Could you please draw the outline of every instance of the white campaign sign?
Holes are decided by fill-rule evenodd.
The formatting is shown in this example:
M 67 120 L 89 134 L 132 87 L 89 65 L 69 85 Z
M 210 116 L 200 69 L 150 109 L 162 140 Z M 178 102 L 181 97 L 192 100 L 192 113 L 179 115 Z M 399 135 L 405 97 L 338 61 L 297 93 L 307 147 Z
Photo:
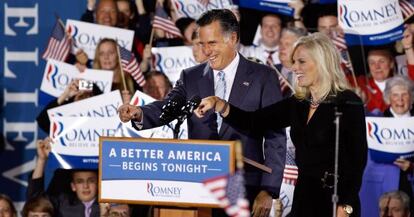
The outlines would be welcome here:
M 152 48 L 152 53 L 155 57 L 155 65 L 156 69 L 166 74 L 169 79 L 173 85 L 179 78 L 180 74 L 182 70 L 193 66 L 199 64 L 195 60 L 192 54 L 192 50 L 190 46 L 178 46 L 176 47 L 168 47 Z
M 66 117 L 70 116 L 77 117 L 84 117 L 82 116 L 91 117 L 110 117 L 114 116 L 118 117 L 117 110 L 119 106 L 123 104 L 121 95 L 118 89 L 109 93 L 96 96 L 81 100 L 71 103 L 54 108 L 47 110 L 49 119 L 52 119 L 52 116 L 62 116 Z
M 72 53 L 75 54 L 78 49 L 82 49 L 88 55 L 89 59 L 94 59 L 96 46 L 102 38 L 109 38 L 113 39 L 117 41 L 119 45 L 130 51 L 131 51 L 133 42 L 134 35 L 134 31 L 125 29 L 112 27 L 96 24 L 84 22 L 68 19 L 66 23 L 66 31 L 71 35 L 74 40 L 74 45 L 72 49 Z
M 177 15 L 180 17 L 190 17 L 195 19 L 199 18 L 201 14 L 208 10 L 217 9 L 221 9 L 225 8 L 230 9 L 232 5 L 231 1 L 227 0 L 209 0 L 207 5 L 206 6 L 202 4 L 199 0 L 175 0 L 175 5 L 177 9 Z
M 55 60 L 49 59 L 46 65 L 43 77 L 41 86 L 41 90 L 46 93 L 55 97 L 59 97 L 65 89 L 73 79 L 78 78 L 94 82 L 104 93 L 110 92 L 112 85 L 113 75 L 113 71 L 91 69 L 87 69 L 83 72 L 79 72 L 79 70 L 73 65 L 61 62 Z

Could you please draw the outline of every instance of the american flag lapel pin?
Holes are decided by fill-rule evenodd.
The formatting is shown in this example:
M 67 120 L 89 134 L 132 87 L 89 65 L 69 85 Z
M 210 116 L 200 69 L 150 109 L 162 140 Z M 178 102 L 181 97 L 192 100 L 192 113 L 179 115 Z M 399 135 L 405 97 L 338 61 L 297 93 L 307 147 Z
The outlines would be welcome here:
M 249 82 L 245 81 L 244 80 L 243 85 L 248 87 L 250 84 Z

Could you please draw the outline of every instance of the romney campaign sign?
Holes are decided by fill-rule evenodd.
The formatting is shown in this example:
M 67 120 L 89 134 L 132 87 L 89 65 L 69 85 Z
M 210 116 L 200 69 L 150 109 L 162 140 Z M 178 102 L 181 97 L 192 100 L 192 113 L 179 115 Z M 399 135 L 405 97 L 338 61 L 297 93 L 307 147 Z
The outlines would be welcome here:
M 111 91 L 113 76 L 113 71 L 103 70 L 89 69 L 85 69 L 85 71 L 81 72 L 73 65 L 61 62 L 55 60 L 49 59 L 47 63 L 45 68 L 41 85 L 40 90 L 50 95 L 55 97 L 59 97 L 70 83 L 73 79 L 77 78 L 95 83 L 99 87 L 102 92 L 106 93 Z
M 368 45 L 378 45 L 385 44 L 399 40 L 402 38 L 403 28 L 403 19 L 398 0 L 366 0 L 362 1 L 358 0 L 338 0 L 338 12 L 339 24 L 345 32 L 345 38 L 348 45 L 357 45 L 361 44 Z
M 377 162 L 382 163 L 388 163 L 392 164 L 397 158 L 409 158 L 414 157 L 414 117 L 400 118 L 369 117 L 366 118 L 367 130 L 367 139 L 369 151 L 372 159 Z
M 229 10 L 232 6 L 232 4 L 230 0 L 214 0 L 204 1 L 206 4 L 204 5 L 203 1 L 198 0 L 176 0 L 174 1 L 173 1 L 177 10 L 177 15 L 180 17 L 190 17 L 196 19 L 200 17 L 202 13 L 206 12 L 207 10 L 218 9 L 228 8 Z
M 100 189 L 99 200 L 105 202 L 124 202 L 142 204 L 175 205 L 182 205 L 214 207 L 218 207 L 218 202 L 203 185 L 203 181 L 207 179 L 226 175 L 234 171 L 234 141 L 190 140 L 144 139 L 134 139 L 101 137 L 100 144 Z
M 87 54 L 89 59 L 94 59 L 95 55 L 95 50 L 97 45 L 101 39 L 106 38 L 110 38 L 116 40 L 120 46 L 130 51 L 131 51 L 133 42 L 134 31 L 125 29 L 112 27 L 96 24 L 84 22 L 68 19 L 66 25 L 66 30 L 71 36 L 74 41 L 72 49 L 72 53 L 75 54 L 80 48 Z
M 166 74 L 173 85 L 179 78 L 180 74 L 182 70 L 193 66 L 199 64 L 195 60 L 192 54 L 192 50 L 190 46 L 179 46 L 175 47 L 152 47 L 151 51 L 155 58 L 155 65 L 156 69 Z

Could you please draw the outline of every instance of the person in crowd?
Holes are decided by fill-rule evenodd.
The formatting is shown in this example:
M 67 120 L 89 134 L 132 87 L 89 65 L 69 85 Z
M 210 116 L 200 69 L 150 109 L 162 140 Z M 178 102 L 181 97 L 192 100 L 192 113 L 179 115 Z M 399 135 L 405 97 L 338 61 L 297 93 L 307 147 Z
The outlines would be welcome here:
M 30 199 L 26 202 L 23 208 L 22 213 L 22 217 L 53 217 L 54 215 L 54 208 L 52 204 L 46 197 L 42 196 L 38 196 Z
M 17 213 L 16 208 L 15 208 L 13 203 L 10 197 L 4 194 L 1 194 L 0 192 L 0 216 L 3 217 L 17 217 Z
M 413 40 L 414 28 L 414 24 L 408 24 L 408 26 L 404 31 L 403 35 L 403 39 L 401 40 L 403 48 L 405 54 L 407 59 L 407 63 L 408 75 L 410 79 L 414 81 L 414 50 L 413 46 L 414 44 Z
M 380 211 L 379 217 L 409 217 L 411 216 L 410 205 L 410 199 L 407 194 L 401 191 L 391 191 L 393 192 L 388 192 L 383 194 L 380 198 L 379 203 L 379 213 Z
M 200 43 L 200 39 L 199 39 L 197 31 L 194 31 L 192 35 L 192 53 L 195 60 L 198 64 L 202 63 L 206 61 L 207 61 L 207 57 L 203 52 Z
M 330 36 L 334 33 L 338 33 L 342 32 L 342 31 L 339 26 L 338 19 L 337 15 L 329 10 L 326 11 L 328 12 L 322 11 L 320 12 L 317 22 L 317 31 L 322 33 L 328 36 Z
M 247 110 L 253 111 L 281 100 L 280 89 L 276 74 L 268 67 L 247 60 L 237 52 L 239 37 L 239 24 L 232 12 L 227 9 L 216 9 L 207 11 L 197 20 L 200 43 L 204 54 L 208 57 L 208 61 L 183 71 L 175 86 L 165 100 L 154 102 L 148 105 L 138 107 L 127 104 L 122 105 L 118 110 L 121 122 L 130 122 L 137 130 L 157 127 L 162 125 L 159 118 L 163 106 L 171 99 L 179 98 L 184 100 L 188 100 L 196 95 L 203 97 L 216 94 L 226 99 L 232 103 Z M 243 152 L 245 157 L 258 162 L 271 168 L 273 173 L 269 174 L 249 165 L 245 166 L 245 174 L 247 198 L 252 206 L 253 217 L 268 216 L 272 203 L 272 198 L 278 198 L 282 180 L 286 148 L 286 138 L 283 130 L 270 130 L 257 134 L 241 133 L 237 129 L 222 122 L 221 118 L 215 113 L 209 113 L 205 118 L 199 119 L 194 116 L 187 120 L 188 126 L 188 134 L 190 139 L 241 140 L 243 145 Z M 224 213 L 219 214 L 220 210 L 215 210 L 212 216 L 223 216 Z
M 184 38 L 184 45 L 192 45 L 192 36 L 195 31 L 197 26 L 195 21 L 193 18 L 187 17 L 183 17 L 176 20 L 175 24 L 180 31 Z
M 29 184 L 27 192 L 27 198 L 31 199 L 40 196 L 47 196 L 54 208 L 55 212 L 55 216 L 62 217 L 72 217 L 78 216 L 95 217 L 99 217 L 99 205 L 96 198 L 98 193 L 98 179 L 96 171 L 88 170 L 76 170 L 72 172 L 71 189 L 74 194 L 67 194 L 64 192 L 56 196 L 47 194 L 44 189 L 44 171 L 51 148 L 52 138 L 45 138 L 47 139 L 37 141 L 37 157 L 35 167 L 32 175 L 29 181 Z
M 100 209 L 101 217 L 130 217 L 132 212 L 132 210 L 128 204 L 124 204 L 108 203 L 100 203 Z
M 383 193 L 390 191 L 399 190 L 405 192 L 410 198 L 412 203 L 413 193 L 409 176 L 412 172 L 412 163 L 410 160 L 401 158 L 397 159 L 394 163 L 395 165 L 390 164 L 378 163 L 372 160 L 368 154 L 368 162 L 364 172 L 362 187 L 360 192 L 363 216 L 378 216 L 377 201 Z M 412 109 L 414 89 L 412 81 L 402 76 L 394 76 L 387 80 L 383 96 L 385 103 L 390 106 L 384 112 L 384 117 L 393 117 L 397 118 L 402 117 L 410 117 L 414 115 L 414 110 Z M 414 208 L 413 203 L 410 207 Z
M 38 125 L 45 133 L 49 134 L 50 128 L 50 120 L 47 112 L 48 110 L 59 106 L 78 101 L 83 99 L 102 94 L 102 92 L 97 85 L 93 84 L 92 90 L 79 90 L 79 84 L 82 79 L 73 79 L 59 97 L 53 100 L 46 105 L 39 114 L 36 119 Z
M 304 26 L 302 15 L 301 16 L 302 11 L 305 6 L 305 3 L 302 1 L 304 0 L 294 0 L 288 3 L 289 8 L 290 7 L 294 10 L 293 19 L 292 18 L 293 25 L 291 26 L 298 28 L 306 29 L 305 24 Z
M 87 22 L 114 27 L 116 27 L 118 22 L 118 18 L 119 14 L 117 4 L 114 0 L 99 0 L 95 10 L 95 6 L 96 0 L 88 0 L 87 3 L 87 8 L 86 12 L 82 15 L 81 20 Z
M 306 29 L 299 28 L 295 27 L 287 27 L 282 30 L 279 46 L 279 57 L 281 64 L 276 65 L 276 67 L 282 74 L 287 80 L 290 84 L 294 84 L 294 74 L 291 69 L 292 65 L 291 66 L 290 56 L 292 52 L 294 43 L 301 37 L 307 35 Z M 281 89 L 284 99 L 292 94 L 292 91 L 285 82 L 286 81 L 281 81 Z
M 293 70 L 297 77 L 296 92 L 293 96 L 254 112 L 249 112 L 237 105 L 215 96 L 204 98 L 195 112 L 197 116 L 204 119 L 212 110 L 220 113 L 225 123 L 249 133 L 259 133 L 268 129 L 275 129 L 291 126 L 291 138 L 296 150 L 296 161 L 299 173 L 294 192 L 291 215 L 295 217 L 311 217 L 332 216 L 332 197 L 334 184 L 335 150 L 335 109 L 341 112 L 339 127 L 339 147 L 338 200 L 337 217 L 354 216 L 359 216 L 360 206 L 358 194 L 366 161 L 367 147 L 364 110 L 361 99 L 349 89 L 346 79 L 340 68 L 340 58 L 333 44 L 324 34 L 316 33 L 299 38 L 294 47 L 291 58 Z
M 383 92 L 385 88 L 386 80 L 392 76 L 394 72 L 394 58 L 390 50 L 376 48 L 369 51 L 367 59 L 370 75 L 369 79 L 364 76 L 358 76 L 358 82 L 360 87 L 364 93 L 366 97 L 366 108 L 368 112 L 374 115 L 378 115 L 383 113 L 388 106 L 383 99 Z
M 260 32 L 262 37 L 259 46 L 243 46 L 240 48 L 240 52 L 243 56 L 248 57 L 254 57 L 262 61 L 263 63 L 275 65 L 280 63 L 278 58 L 279 46 L 280 35 L 282 28 L 282 22 L 279 16 L 275 14 L 265 14 L 261 20 L 261 30 Z
M 95 57 L 93 63 L 93 68 L 95 69 L 110 70 L 114 72 L 113 77 L 112 86 L 112 90 L 116 90 L 118 89 L 121 91 L 123 100 L 125 102 L 130 102 L 131 94 L 135 93 L 134 83 L 135 83 L 129 73 L 126 72 L 121 72 L 121 66 L 119 62 L 117 47 L 118 46 L 115 40 L 107 38 L 103 38 L 99 42 L 96 48 Z M 121 73 L 122 73 L 125 79 L 126 87 L 123 86 L 122 76 Z
M 169 80 L 167 76 L 163 73 L 159 71 L 154 70 L 152 71 L 151 71 L 145 75 L 146 79 L 146 84 L 143 88 L 143 92 L 147 94 L 157 100 L 163 100 L 171 90 L 172 88 L 171 82 Z

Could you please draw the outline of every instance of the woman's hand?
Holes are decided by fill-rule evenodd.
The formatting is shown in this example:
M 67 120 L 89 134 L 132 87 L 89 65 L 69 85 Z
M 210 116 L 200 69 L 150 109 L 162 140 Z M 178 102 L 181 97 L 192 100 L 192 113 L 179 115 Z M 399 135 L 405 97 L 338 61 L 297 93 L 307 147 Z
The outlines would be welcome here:
M 194 110 L 194 112 L 198 118 L 202 118 L 208 111 L 212 109 L 217 112 L 217 108 L 223 108 L 226 102 L 216 96 L 211 96 L 203 99 L 202 100 L 200 104 L 196 110 Z

